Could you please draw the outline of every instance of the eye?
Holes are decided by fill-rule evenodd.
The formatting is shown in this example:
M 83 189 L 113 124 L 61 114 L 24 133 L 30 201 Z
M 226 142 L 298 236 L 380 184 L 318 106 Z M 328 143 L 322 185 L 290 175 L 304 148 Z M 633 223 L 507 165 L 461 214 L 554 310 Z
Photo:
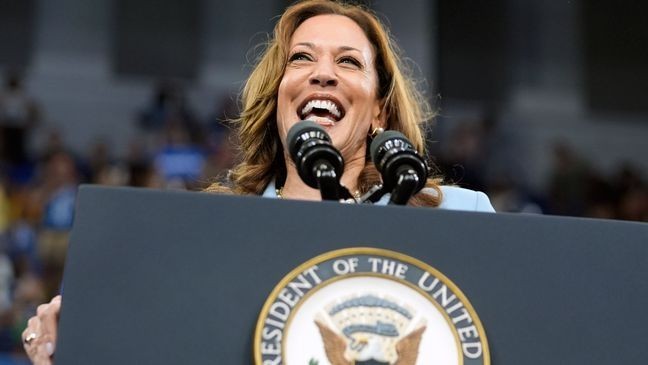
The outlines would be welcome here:
M 343 56 L 345 57 L 341 57 L 338 62 L 342 64 L 346 64 L 354 66 L 358 68 L 361 68 L 362 66 L 361 62 L 356 59 L 356 58 L 349 56 Z
M 300 61 L 312 61 L 312 57 L 308 54 L 304 52 L 296 52 L 289 57 L 289 62 Z

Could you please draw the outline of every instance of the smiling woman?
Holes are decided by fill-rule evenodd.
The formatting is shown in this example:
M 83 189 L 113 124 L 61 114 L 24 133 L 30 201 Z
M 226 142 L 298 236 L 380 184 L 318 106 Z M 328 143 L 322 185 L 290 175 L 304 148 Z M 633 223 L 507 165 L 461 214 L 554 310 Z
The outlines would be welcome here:
M 380 176 L 367 156 L 368 134 L 377 127 L 402 132 L 421 153 L 426 148 L 420 126 L 434 116 L 429 106 L 404 68 L 397 50 L 386 29 L 371 11 L 359 6 L 324 0 L 300 1 L 286 10 L 275 27 L 273 36 L 249 78 L 242 93 L 242 112 L 238 122 L 242 162 L 231 171 L 230 182 L 213 184 L 207 191 L 224 192 L 230 191 L 237 194 L 266 194 L 275 186 L 282 190 L 281 197 L 315 200 L 320 198 L 319 192 L 305 185 L 300 179 L 284 145 L 288 129 L 300 120 L 310 119 L 325 127 L 346 161 L 341 181 L 349 190 L 364 193 L 380 181 Z M 428 179 L 427 188 L 412 198 L 408 204 L 419 206 L 440 206 L 443 196 L 439 178 Z

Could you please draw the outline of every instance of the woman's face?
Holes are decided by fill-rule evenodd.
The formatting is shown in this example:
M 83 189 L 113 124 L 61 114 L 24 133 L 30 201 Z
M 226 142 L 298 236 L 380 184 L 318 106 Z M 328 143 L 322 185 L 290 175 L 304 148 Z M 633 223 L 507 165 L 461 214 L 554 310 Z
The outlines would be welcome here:
M 358 156 L 364 158 L 367 134 L 373 123 L 374 127 L 382 126 L 380 118 L 381 104 L 377 98 L 378 80 L 374 64 L 374 49 L 361 28 L 350 18 L 338 15 L 319 15 L 306 20 L 294 32 L 289 46 L 287 66 L 279 87 L 278 96 L 277 119 L 280 137 L 284 143 L 289 129 L 300 120 L 311 120 L 323 126 L 332 138 L 333 143 L 342 153 L 346 160 Z

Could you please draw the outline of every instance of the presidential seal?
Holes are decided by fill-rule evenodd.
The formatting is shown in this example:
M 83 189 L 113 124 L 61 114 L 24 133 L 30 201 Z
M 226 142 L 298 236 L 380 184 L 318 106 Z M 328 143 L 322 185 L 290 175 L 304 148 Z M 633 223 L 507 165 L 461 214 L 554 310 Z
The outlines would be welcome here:
M 387 364 L 391 365 L 442 364 L 490 365 L 488 345 L 483 327 L 473 308 L 459 288 L 439 271 L 416 259 L 393 251 L 371 248 L 350 248 L 325 253 L 306 262 L 287 275 L 271 293 L 262 309 L 255 331 L 254 356 L 256 365 L 336 365 Z

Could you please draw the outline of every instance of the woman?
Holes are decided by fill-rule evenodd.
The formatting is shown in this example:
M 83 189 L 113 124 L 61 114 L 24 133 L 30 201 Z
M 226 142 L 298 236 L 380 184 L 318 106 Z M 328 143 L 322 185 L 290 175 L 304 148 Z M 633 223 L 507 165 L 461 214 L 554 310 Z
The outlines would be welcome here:
M 305 1 L 288 8 L 275 27 L 274 36 L 248 80 L 242 94 L 243 111 L 239 120 L 239 137 L 243 160 L 231 173 L 229 188 L 216 183 L 208 191 L 261 195 L 275 197 L 317 200 L 321 196 L 317 190 L 310 188 L 301 181 L 284 145 L 287 130 L 299 120 L 308 119 L 315 120 L 326 128 L 347 163 L 341 181 L 350 191 L 362 194 L 380 182 L 380 176 L 371 162 L 366 157 L 367 135 L 379 128 L 401 131 L 412 143 L 417 150 L 424 151 L 424 141 L 420 125 L 432 117 L 429 106 L 414 86 L 413 82 L 403 71 L 401 61 L 385 29 L 372 13 L 359 7 L 328 1 Z M 425 190 L 411 199 L 409 205 L 493 211 L 484 194 L 461 189 L 439 186 L 440 179 L 429 179 Z M 339 116 L 320 110 L 304 113 L 305 107 L 311 107 L 317 100 L 331 102 Z
M 243 160 L 231 173 L 229 185 L 215 184 L 206 190 L 280 198 L 320 200 L 320 193 L 302 182 L 284 146 L 288 129 L 300 120 L 312 120 L 326 128 L 334 145 L 342 152 L 346 167 L 340 181 L 351 191 L 361 195 L 380 181 L 380 175 L 367 157 L 368 135 L 380 128 L 400 131 L 412 142 L 417 150 L 424 151 L 424 141 L 419 125 L 431 116 L 430 108 L 407 76 L 385 29 L 371 12 L 359 7 L 323 0 L 303 1 L 288 8 L 276 25 L 273 38 L 248 80 L 242 94 L 243 110 L 239 119 L 239 136 Z M 26 351 L 36 363 L 47 364 L 54 350 L 57 316 L 62 302 L 59 295 L 49 303 L 41 306 L 23 334 Z M 426 188 L 411 199 L 409 205 L 471 210 L 493 211 L 485 194 L 454 187 L 441 187 L 438 179 L 429 179 Z

